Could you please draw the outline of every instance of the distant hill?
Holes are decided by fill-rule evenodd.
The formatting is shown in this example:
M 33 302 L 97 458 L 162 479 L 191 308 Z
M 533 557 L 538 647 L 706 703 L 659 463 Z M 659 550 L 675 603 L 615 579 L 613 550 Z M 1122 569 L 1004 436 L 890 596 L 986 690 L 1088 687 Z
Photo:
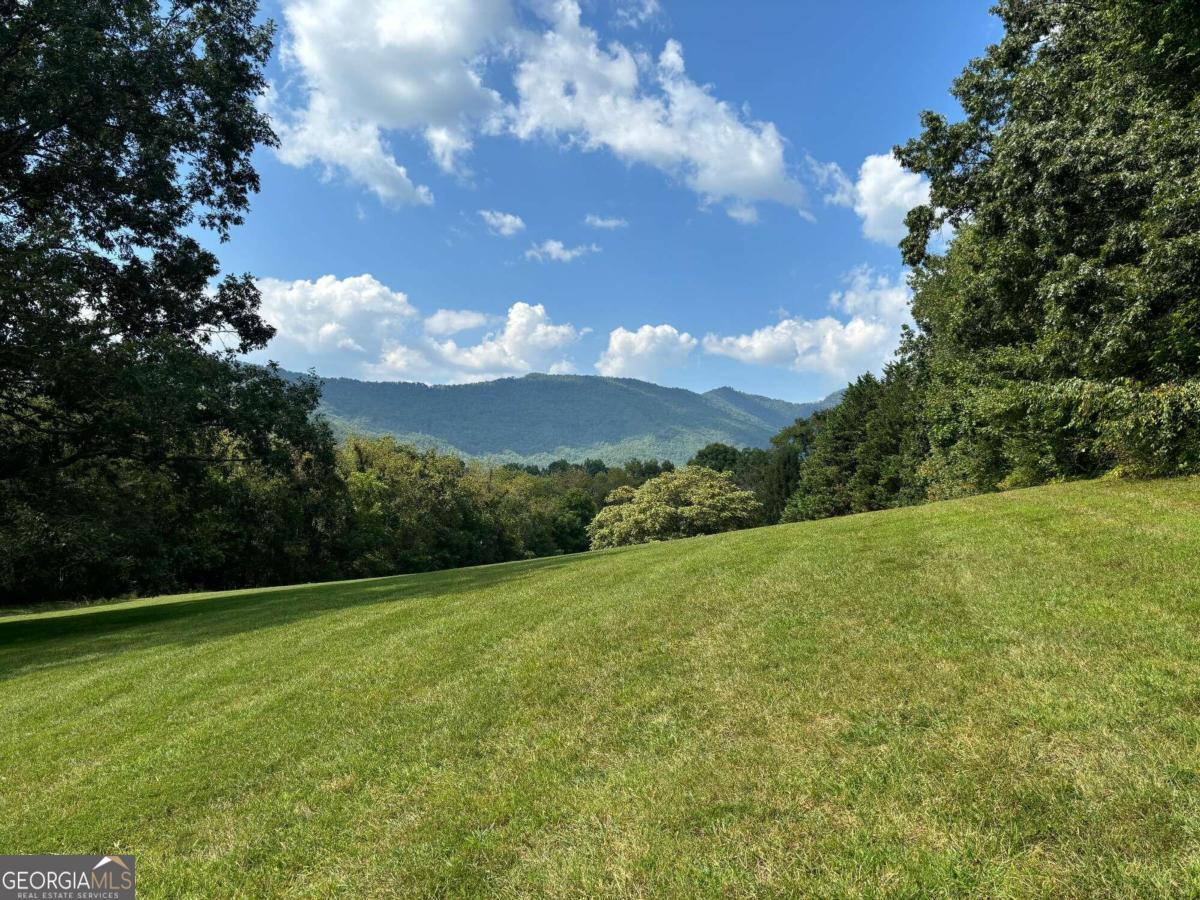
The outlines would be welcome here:
M 429 385 L 405 382 L 367 382 L 344 378 L 325 378 L 322 408 L 339 432 L 390 434 L 408 442 L 471 456 L 503 461 L 544 464 L 562 457 L 575 462 L 591 457 L 616 465 L 632 457 L 669 459 L 680 465 L 705 445 L 716 440 L 736 446 L 764 447 L 782 427 L 838 402 L 840 392 L 814 403 L 795 403 L 744 393 L 725 387 L 702 394 L 631 379 L 594 376 L 530 374 L 526 376 L 465 385 Z

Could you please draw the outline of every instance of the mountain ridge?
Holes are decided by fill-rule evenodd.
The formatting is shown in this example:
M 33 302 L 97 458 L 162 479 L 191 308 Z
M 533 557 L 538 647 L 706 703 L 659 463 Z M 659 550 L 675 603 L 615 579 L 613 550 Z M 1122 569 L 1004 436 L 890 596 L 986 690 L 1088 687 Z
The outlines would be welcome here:
M 561 458 L 576 462 L 591 457 L 616 465 L 634 456 L 664 458 L 681 465 L 704 445 L 716 441 L 738 446 L 765 447 L 780 429 L 838 401 L 841 391 L 811 403 L 798 403 L 742 392 L 727 386 L 701 393 L 634 379 L 592 375 L 530 375 L 457 385 L 429 385 L 417 382 L 378 382 L 339 377 L 323 377 L 322 410 L 339 433 L 390 434 L 405 442 L 490 461 L 543 464 Z M 286 377 L 299 378 L 300 374 L 287 372 Z

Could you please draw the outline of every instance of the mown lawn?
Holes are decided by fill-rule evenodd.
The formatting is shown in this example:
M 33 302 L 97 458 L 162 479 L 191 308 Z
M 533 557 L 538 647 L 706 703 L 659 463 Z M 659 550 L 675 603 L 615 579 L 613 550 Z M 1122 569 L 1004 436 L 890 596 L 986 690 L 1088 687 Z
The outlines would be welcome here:
M 1072 484 L 898 511 L 573 557 L 414 577 L 153 600 L 0 620 L 0 852 L 136 853 L 141 897 L 484 895 L 492 896 L 1183 895 L 1200 893 L 1200 480 Z

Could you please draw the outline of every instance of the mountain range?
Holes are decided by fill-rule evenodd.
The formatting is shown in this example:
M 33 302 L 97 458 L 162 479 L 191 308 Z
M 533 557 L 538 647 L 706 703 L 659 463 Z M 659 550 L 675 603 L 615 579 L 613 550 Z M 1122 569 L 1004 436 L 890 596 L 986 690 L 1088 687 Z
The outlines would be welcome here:
M 522 377 L 459 385 L 429 385 L 407 382 L 370 382 L 344 378 L 324 378 L 322 409 L 338 433 L 390 434 L 405 442 L 490 461 L 544 464 L 560 458 L 575 462 L 594 457 L 618 465 L 633 457 L 667 459 L 681 465 L 709 442 L 718 441 L 740 447 L 764 447 L 781 428 L 839 402 L 841 391 L 813 403 L 796 403 L 749 394 L 725 387 L 702 393 L 631 379 L 596 376 L 531 374 Z

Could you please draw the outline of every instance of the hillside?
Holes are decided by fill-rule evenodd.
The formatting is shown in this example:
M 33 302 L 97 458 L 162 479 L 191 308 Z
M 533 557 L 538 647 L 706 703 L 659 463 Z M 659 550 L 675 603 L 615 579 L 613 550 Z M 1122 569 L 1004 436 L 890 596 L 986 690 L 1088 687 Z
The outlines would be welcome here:
M 1200 480 L 1076 483 L 893 511 L 586 555 L 390 579 L 142 601 L 0 620 L 0 706 L 6 713 L 0 752 L 0 844 L 7 853 L 136 853 L 140 896 L 597 896 L 901 895 L 1180 896 L 1196 892 L 1195 836 L 1200 825 L 1196 704 L 1200 691 Z
M 411 443 L 499 461 L 545 464 L 561 457 L 577 463 L 591 456 L 617 465 L 631 458 L 665 458 L 681 465 L 705 445 L 716 440 L 736 446 L 764 447 L 781 428 L 837 401 L 838 394 L 814 403 L 796 404 L 722 388 L 702 394 L 631 379 L 591 376 L 530 374 L 524 377 L 461 385 L 430 385 L 400 382 L 366 382 L 343 378 L 325 378 L 322 408 L 339 430 L 392 434 Z

